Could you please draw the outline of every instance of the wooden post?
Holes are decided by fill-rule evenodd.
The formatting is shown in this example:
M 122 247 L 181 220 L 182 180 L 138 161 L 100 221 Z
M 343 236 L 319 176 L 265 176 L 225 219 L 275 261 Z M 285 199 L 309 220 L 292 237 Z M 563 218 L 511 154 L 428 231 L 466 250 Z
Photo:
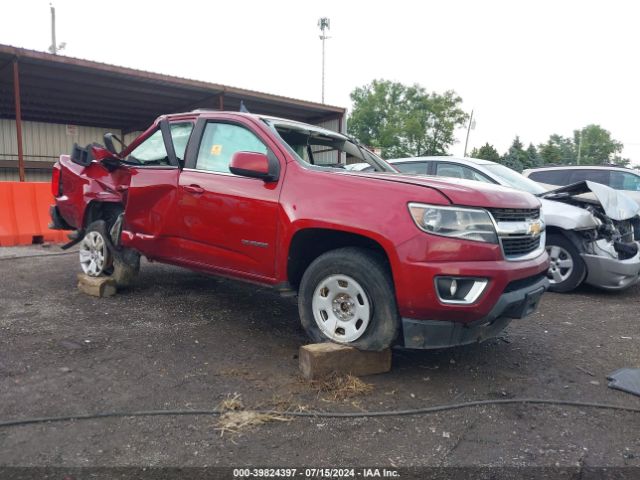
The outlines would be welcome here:
M 390 372 L 392 357 L 390 349 L 379 351 L 360 351 L 353 347 L 327 342 L 328 343 L 313 344 L 302 346 L 299 350 L 299 366 L 303 376 L 307 379 L 316 379 L 334 373 L 342 375 L 349 374 L 357 376 L 362 376 Z
M 117 288 L 115 280 L 109 277 L 91 277 L 82 273 L 77 273 L 78 283 L 78 289 L 84 293 L 93 296 L 102 298 L 103 297 L 108 297 L 113 296 L 117 293 Z
M 18 60 L 16 57 L 13 62 L 13 72 L 14 94 L 15 103 L 16 125 L 17 138 L 18 158 L 18 166 L 20 183 L 25 181 L 25 171 L 23 151 L 22 136 L 21 102 L 20 94 L 19 71 Z

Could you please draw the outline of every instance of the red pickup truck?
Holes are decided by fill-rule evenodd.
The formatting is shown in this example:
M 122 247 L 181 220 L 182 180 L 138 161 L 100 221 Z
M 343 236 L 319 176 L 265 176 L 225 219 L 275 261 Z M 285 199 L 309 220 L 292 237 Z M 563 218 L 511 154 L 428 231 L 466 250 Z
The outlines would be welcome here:
M 105 134 L 105 147 L 94 144 L 61 156 L 54 168 L 52 188 L 56 201 L 51 209 L 52 227 L 76 230 L 69 245 L 80 242 L 79 265 L 88 276 L 111 275 L 119 284 L 127 284 L 138 272 L 140 254 L 152 260 L 272 286 L 284 293 L 297 293 L 302 326 L 314 341 L 334 341 L 376 351 L 397 343 L 409 348 L 440 348 L 476 342 L 495 336 L 514 318 L 521 318 L 533 312 L 548 285 L 545 275 L 548 265 L 540 203 L 532 195 L 489 184 L 403 175 L 350 137 L 315 126 L 272 117 L 232 112 L 196 111 L 162 116 L 128 147 L 115 148 L 116 136 Z M 345 164 L 368 162 L 376 171 L 364 173 L 347 170 Z

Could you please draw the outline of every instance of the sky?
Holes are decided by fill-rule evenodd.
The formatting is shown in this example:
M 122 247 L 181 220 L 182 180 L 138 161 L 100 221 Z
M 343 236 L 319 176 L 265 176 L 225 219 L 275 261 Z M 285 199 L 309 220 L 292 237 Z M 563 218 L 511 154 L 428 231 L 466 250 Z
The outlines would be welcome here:
M 318 18 L 330 17 L 331 25 L 326 43 L 326 103 L 351 108 L 350 91 L 377 78 L 421 85 L 430 91 L 454 90 L 462 99 L 465 112 L 473 109 L 477 127 L 470 133 L 469 150 L 489 142 L 503 154 L 518 134 L 525 145 L 545 142 L 552 133 L 568 136 L 588 124 L 599 124 L 625 145 L 623 156 L 640 165 L 640 132 L 637 119 L 640 102 L 640 70 L 638 62 L 640 3 L 631 1 L 514 0 L 372 1 L 279 1 L 234 0 L 230 1 L 96 1 L 55 0 L 58 43 L 67 42 L 62 54 L 70 56 L 320 102 L 321 98 L 321 46 Z M 0 43 L 44 51 L 51 45 L 49 0 L 24 0 L 0 4 Z M 461 128 L 449 153 L 462 156 L 466 130 Z

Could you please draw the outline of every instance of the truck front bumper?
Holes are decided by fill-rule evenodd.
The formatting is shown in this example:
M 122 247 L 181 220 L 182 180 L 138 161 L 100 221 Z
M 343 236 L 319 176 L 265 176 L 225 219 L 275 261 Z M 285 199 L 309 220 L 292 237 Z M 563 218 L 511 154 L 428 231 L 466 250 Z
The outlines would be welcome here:
M 548 289 L 549 283 L 546 277 L 543 273 L 531 278 L 514 282 L 512 289 L 508 286 L 488 315 L 480 319 L 468 323 L 434 320 L 418 320 L 407 318 L 402 318 L 403 337 L 405 347 L 419 349 L 433 349 L 450 347 L 480 342 L 496 336 L 514 319 L 523 318 L 535 312 L 542 294 Z

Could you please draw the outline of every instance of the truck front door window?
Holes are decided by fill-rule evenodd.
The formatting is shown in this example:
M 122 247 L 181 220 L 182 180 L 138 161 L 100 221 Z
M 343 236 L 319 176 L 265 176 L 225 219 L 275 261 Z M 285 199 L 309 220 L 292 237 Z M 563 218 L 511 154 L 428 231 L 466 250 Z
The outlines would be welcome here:
M 267 154 L 268 152 L 267 148 L 257 136 L 247 129 L 238 125 L 223 123 L 218 123 L 210 122 L 205 128 L 200 145 L 196 162 L 196 169 L 214 172 L 230 173 L 229 166 L 232 156 L 237 152 L 243 151 Z

